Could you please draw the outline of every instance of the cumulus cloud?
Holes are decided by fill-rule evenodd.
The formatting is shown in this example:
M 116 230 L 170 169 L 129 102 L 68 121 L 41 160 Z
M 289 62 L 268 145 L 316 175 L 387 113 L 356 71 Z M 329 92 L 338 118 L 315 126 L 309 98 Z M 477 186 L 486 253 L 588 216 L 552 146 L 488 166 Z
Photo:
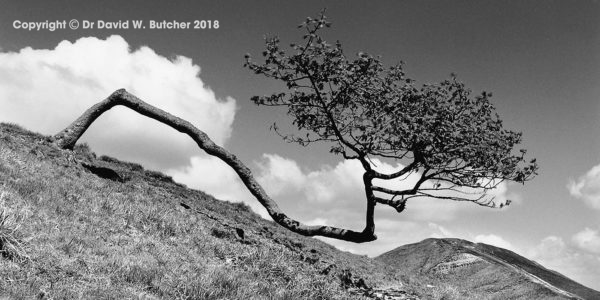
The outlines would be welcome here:
M 0 52 L 0 121 L 18 123 L 30 129 L 47 134 L 53 134 L 64 128 L 90 106 L 106 97 L 116 89 L 124 88 L 151 104 L 189 121 L 206 132 L 219 144 L 224 144 L 230 135 L 235 112 L 235 100 L 230 98 L 220 99 L 204 83 L 199 77 L 200 67 L 192 63 L 191 59 L 181 56 L 170 59 L 158 54 L 146 46 L 133 50 L 123 38 L 115 35 L 104 40 L 93 37 L 81 38 L 74 42 L 62 41 L 53 49 L 33 49 L 28 47 L 16 52 Z M 125 108 L 116 108 L 101 117 L 97 121 L 83 137 L 96 151 L 139 162 L 152 168 L 164 169 L 188 164 L 190 156 L 199 152 L 191 139 L 153 120 L 148 119 Z
M 598 231 L 590 228 L 585 228 L 585 229 L 575 234 L 571 239 L 578 248 L 591 253 L 595 254 L 600 255 L 600 235 Z
M 590 170 L 585 174 L 576 180 L 570 180 L 568 187 L 570 194 L 576 198 L 581 199 L 591 207 L 596 209 L 600 209 L 600 165 L 597 165 Z
M 473 240 L 473 242 L 479 243 L 483 243 L 487 244 L 513 251 L 517 253 L 519 252 L 513 245 L 502 237 L 498 235 L 492 234 L 479 234 L 481 235 L 476 235 Z
M 262 160 L 258 162 L 258 180 L 265 188 L 267 192 L 279 199 L 282 206 L 299 215 L 301 219 L 308 220 L 324 216 L 315 216 L 315 212 L 328 212 L 328 220 L 335 224 L 334 218 L 344 222 L 350 217 L 354 217 L 356 227 L 361 227 L 366 206 L 362 177 L 364 170 L 359 162 L 355 160 L 347 160 L 339 162 L 335 166 L 325 165 L 316 170 L 303 170 L 295 161 L 272 154 L 265 154 Z M 476 210 L 481 207 L 452 201 L 436 199 L 420 198 L 409 200 L 405 216 L 413 220 L 426 220 L 430 221 L 451 220 L 461 211 Z M 393 189 L 410 189 L 418 179 L 417 174 L 401 180 L 385 181 L 381 180 L 374 182 L 378 185 Z M 405 167 L 400 164 L 391 164 L 375 159 L 372 162 L 378 171 L 390 173 Z M 506 201 L 508 190 L 504 183 L 492 192 L 500 201 Z M 379 205 L 382 209 L 383 218 L 393 218 L 398 215 L 395 210 L 383 205 Z
M 432 234 L 429 236 L 432 238 L 453 238 L 458 237 L 455 233 L 445 227 L 435 223 L 429 222 L 427 226 L 428 226 L 428 228 L 432 230 Z
M 269 215 L 266 211 L 250 193 L 243 184 L 239 177 L 233 170 L 233 169 L 216 157 L 204 155 L 206 156 L 196 156 L 191 158 L 189 166 L 168 170 L 167 173 L 176 181 L 187 185 L 188 187 L 207 192 L 218 199 L 236 202 L 244 202 L 260 215 L 265 218 Z
M 555 270 L 568 277 L 580 283 L 595 289 L 600 289 L 600 273 L 596 272 L 600 269 L 600 257 L 592 254 L 583 252 L 566 242 L 561 237 L 555 236 L 548 236 L 540 241 L 540 243 L 528 251 L 526 256 L 538 262 L 548 269 Z
M 303 173 L 298 165 L 295 161 L 281 157 L 281 156 L 269 154 L 264 154 L 263 157 L 264 163 L 258 164 L 259 172 L 261 175 L 260 180 L 266 190 L 268 190 L 271 195 L 276 196 L 280 195 L 291 190 L 296 191 L 300 189 L 306 182 L 306 177 Z
M 332 225 L 341 226 L 348 225 L 355 229 L 362 229 L 364 217 L 362 212 L 366 206 L 361 197 L 362 192 L 358 196 L 356 186 L 363 183 L 359 171 L 362 166 L 351 163 L 340 163 L 333 167 L 326 165 L 317 170 L 303 170 L 295 161 L 272 154 L 265 154 L 260 161 L 255 162 L 258 170 L 257 179 L 265 189 L 278 203 L 283 210 L 291 216 L 305 222 L 319 218 L 326 219 Z

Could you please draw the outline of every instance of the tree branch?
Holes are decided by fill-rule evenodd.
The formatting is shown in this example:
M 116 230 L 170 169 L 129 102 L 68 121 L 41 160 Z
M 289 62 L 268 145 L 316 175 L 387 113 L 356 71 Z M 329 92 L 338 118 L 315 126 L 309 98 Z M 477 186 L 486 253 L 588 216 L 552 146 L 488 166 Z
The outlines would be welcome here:
M 399 200 L 395 200 L 394 198 L 390 199 L 381 198 L 379 197 L 375 197 L 376 202 L 379 203 L 383 204 L 388 205 L 396 209 L 398 213 L 402 212 L 405 208 L 406 203 L 407 199 L 403 198 Z
M 429 169 L 426 169 L 421 175 L 421 177 L 415 184 L 412 189 L 405 190 L 399 191 L 386 188 L 378 186 L 371 186 L 371 189 L 374 191 L 380 192 L 396 196 L 412 195 L 416 194 L 420 187 L 426 180 L 431 179 L 425 174 L 427 173 Z
M 116 91 L 104 100 L 94 105 L 86 111 L 75 121 L 62 131 L 54 136 L 54 144 L 63 149 L 73 149 L 77 141 L 95 120 L 103 113 L 118 105 L 123 105 L 143 115 L 156 120 L 190 136 L 207 154 L 218 157 L 232 168 L 238 175 L 246 187 L 263 206 L 275 222 L 292 231 L 307 236 L 321 236 L 360 243 L 376 240 L 372 213 L 367 215 L 367 224 L 362 232 L 355 231 L 328 226 L 308 226 L 288 217 L 266 193 L 259 183 L 255 180 L 249 168 L 234 155 L 212 141 L 205 133 L 186 121 L 148 104 L 128 92 L 124 88 Z
M 321 94 L 314 80 L 313 76 L 310 72 L 307 67 L 303 65 L 304 73 L 308 76 L 314 91 L 321 104 L 326 115 L 330 122 L 332 128 L 335 134 L 342 144 L 346 146 L 356 153 L 360 162 L 367 171 L 373 171 L 369 164 L 365 159 L 365 153 L 357 148 L 356 146 L 350 143 L 344 138 L 342 134 L 337 127 L 335 119 L 328 108 L 328 106 L 323 99 Z

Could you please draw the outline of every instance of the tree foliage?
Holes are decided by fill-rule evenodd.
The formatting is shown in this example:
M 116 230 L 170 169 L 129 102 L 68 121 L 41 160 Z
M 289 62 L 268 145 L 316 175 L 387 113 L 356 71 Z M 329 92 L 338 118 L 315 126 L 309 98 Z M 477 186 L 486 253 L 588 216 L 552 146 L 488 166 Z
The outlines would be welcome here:
M 437 84 L 427 84 L 417 87 L 416 82 L 406 76 L 401 63 L 385 68 L 380 58 L 360 51 L 354 58 L 347 57 L 340 42 L 326 43 L 320 32 L 331 25 L 322 13 L 317 19 L 309 18 L 299 26 L 305 33 L 301 42 L 284 49 L 277 37 L 266 38 L 266 49 L 262 54 L 265 62 L 257 63 L 247 53 L 245 66 L 256 73 L 285 83 L 287 90 L 269 95 L 252 97 L 252 101 L 258 105 L 285 107 L 299 133 L 283 135 L 284 139 L 304 146 L 317 142 L 330 142 L 330 152 L 341 155 L 346 159 L 358 159 L 365 170 L 365 186 L 368 205 L 373 206 L 377 203 L 390 205 L 402 212 L 409 198 L 428 197 L 472 202 L 487 206 L 496 206 L 490 191 L 506 180 L 524 183 L 535 175 L 538 167 L 534 159 L 528 162 L 524 159 L 525 149 L 513 154 L 514 149 L 521 141 L 521 133 L 505 129 L 490 100 L 491 94 L 486 92 L 473 96 L 468 88 L 454 76 Z M 374 184 L 373 179 L 402 180 L 411 175 L 419 177 L 410 189 L 394 190 Z M 371 162 L 373 157 L 404 162 L 406 167 L 393 173 L 379 173 Z

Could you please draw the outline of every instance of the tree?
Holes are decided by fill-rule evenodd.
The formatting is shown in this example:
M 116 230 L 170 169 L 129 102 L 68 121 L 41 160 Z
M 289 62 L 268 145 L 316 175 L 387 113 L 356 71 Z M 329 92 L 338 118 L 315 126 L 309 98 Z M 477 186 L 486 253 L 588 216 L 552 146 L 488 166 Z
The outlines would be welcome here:
M 322 12 L 317 19 L 308 18 L 297 27 L 305 30 L 302 43 L 291 45 L 290 55 L 281 46 L 278 37 L 266 38 L 266 50 L 262 53 L 265 63 L 255 63 L 247 53 L 245 66 L 256 73 L 285 83 L 287 91 L 265 96 L 256 96 L 251 99 L 257 105 L 286 107 L 300 134 L 281 135 L 285 140 L 305 146 L 317 142 L 327 142 L 331 144 L 330 152 L 361 163 L 365 171 L 363 177 L 367 205 L 365 239 L 374 234 L 373 210 L 376 204 L 388 205 L 402 213 L 408 199 L 424 197 L 473 202 L 485 206 L 495 206 L 494 198 L 487 193 L 506 180 L 523 183 L 535 176 L 538 167 L 534 158 L 527 164 L 524 158 L 526 150 L 520 150 L 519 154 L 512 154 L 513 148 L 521 142 L 521 133 L 504 129 L 501 121 L 489 99 L 492 94 L 485 92 L 475 97 L 470 97 L 470 91 L 454 76 L 436 85 L 427 85 L 417 88 L 413 80 L 406 77 L 401 63 L 385 69 L 380 58 L 361 52 L 352 60 L 347 58 L 339 41 L 329 45 L 321 36 L 319 31 L 331 26 Z M 378 173 L 371 162 L 374 157 L 408 162 L 404 168 L 392 174 Z M 394 190 L 375 184 L 374 180 L 400 180 L 411 175 L 419 177 L 410 189 Z
M 514 146 L 521 142 L 521 134 L 504 129 L 489 100 L 490 94 L 485 92 L 472 98 L 468 89 L 454 77 L 436 85 L 426 85 L 418 89 L 414 87 L 414 81 L 405 77 L 401 64 L 385 69 L 378 58 L 360 52 L 355 60 L 347 60 L 338 41 L 335 45 L 327 44 L 319 35 L 320 30 L 330 25 L 322 13 L 317 19 L 309 18 L 299 26 L 307 31 L 302 45 L 291 44 L 294 53 L 290 55 L 280 48 L 278 38 L 266 39 L 265 63 L 257 65 L 247 54 L 245 65 L 256 73 L 285 82 L 288 91 L 251 99 L 258 105 L 287 107 L 294 124 L 303 135 L 282 135 L 285 140 L 306 146 L 316 142 L 327 142 L 331 144 L 330 152 L 361 163 L 364 169 L 363 179 L 367 205 L 365 229 L 360 232 L 328 226 L 308 226 L 288 217 L 268 195 L 255 179 L 249 168 L 234 155 L 213 142 L 205 133 L 188 122 L 148 104 L 123 89 L 118 90 L 86 111 L 76 120 L 53 138 L 56 145 L 63 149 L 71 149 L 91 124 L 103 113 L 118 105 L 123 105 L 141 114 L 154 119 L 190 136 L 204 152 L 222 159 L 235 171 L 248 189 L 265 208 L 274 221 L 291 231 L 308 236 L 321 236 L 355 242 L 375 241 L 374 208 L 376 204 L 389 205 L 401 213 L 410 198 L 429 197 L 459 201 L 469 201 L 485 206 L 496 206 L 487 192 L 506 180 L 524 183 L 536 174 L 537 166 L 535 159 L 526 164 L 524 157 L 525 150 L 512 154 Z M 372 159 L 377 158 L 406 162 L 406 167 L 393 173 L 380 173 L 372 163 Z M 383 187 L 377 182 L 404 179 L 408 176 L 418 176 L 416 183 L 410 189 L 396 190 Z

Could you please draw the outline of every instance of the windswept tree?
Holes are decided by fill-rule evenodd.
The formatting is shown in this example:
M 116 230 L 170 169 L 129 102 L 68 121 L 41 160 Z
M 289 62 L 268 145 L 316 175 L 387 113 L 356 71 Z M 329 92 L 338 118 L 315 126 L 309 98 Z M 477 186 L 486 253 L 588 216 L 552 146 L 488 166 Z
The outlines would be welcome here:
M 363 179 L 366 204 L 366 227 L 360 232 L 328 226 L 308 226 L 288 217 L 266 193 L 246 166 L 235 156 L 215 143 L 203 132 L 188 122 L 152 106 L 123 90 L 118 90 L 106 99 L 90 108 L 78 119 L 53 138 L 60 148 L 72 149 L 78 139 L 99 115 L 117 105 L 123 105 L 189 135 L 206 152 L 221 159 L 235 170 L 249 190 L 265 208 L 274 221 L 294 232 L 309 236 L 322 236 L 354 242 L 375 241 L 374 207 L 378 204 L 390 206 L 400 213 L 404 210 L 408 200 L 416 201 L 420 198 L 435 198 L 453 201 L 467 201 L 490 207 L 509 204 L 495 202 L 491 191 L 504 181 L 526 182 L 537 173 L 536 159 L 526 162 L 524 149 L 515 153 L 515 146 L 521 142 L 521 133 L 504 129 L 502 123 L 489 100 L 492 94 L 485 92 L 475 96 L 454 76 L 440 83 L 416 87 L 414 81 L 406 77 L 401 64 L 385 68 L 379 58 L 360 52 L 353 59 L 346 56 L 340 43 L 329 44 L 320 35 L 320 31 L 331 25 L 322 13 L 317 19 L 308 18 L 298 27 L 305 32 L 301 43 L 291 45 L 287 51 L 281 47 L 278 37 L 266 38 L 266 50 L 262 54 L 265 62 L 257 63 L 247 54 L 245 66 L 256 73 L 285 83 L 287 90 L 266 96 L 255 96 L 251 100 L 258 105 L 285 107 L 298 133 L 279 134 L 287 141 L 306 146 L 317 142 L 330 144 L 330 153 L 339 155 L 348 160 L 358 160 L 364 169 Z M 391 173 L 383 173 L 372 163 L 375 159 L 400 162 L 403 168 Z M 409 177 L 412 185 L 402 189 L 391 189 L 386 181 L 406 181 Z

